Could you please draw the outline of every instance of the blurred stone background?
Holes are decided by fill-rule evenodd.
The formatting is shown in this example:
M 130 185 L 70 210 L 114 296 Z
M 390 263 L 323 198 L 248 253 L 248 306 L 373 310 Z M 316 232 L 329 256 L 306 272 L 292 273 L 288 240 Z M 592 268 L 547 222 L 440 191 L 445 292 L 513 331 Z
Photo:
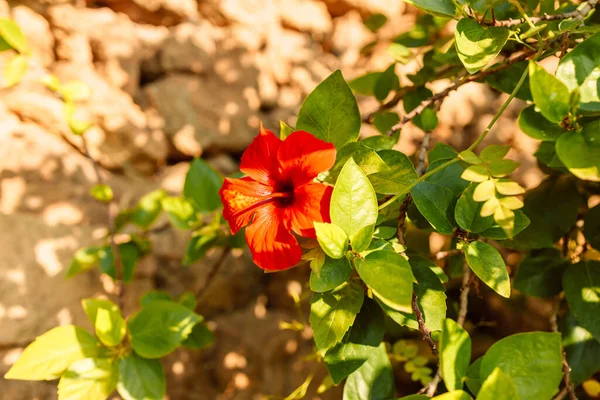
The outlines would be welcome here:
M 336 68 L 348 79 L 386 67 L 394 61 L 385 50 L 393 37 L 412 28 L 418 11 L 399 0 L 43 0 L 0 1 L 0 15 L 12 17 L 26 33 L 37 65 L 17 88 L 1 89 L 0 109 L 0 374 L 4 374 L 30 341 L 54 326 L 72 323 L 90 328 L 81 308 L 80 299 L 113 292 L 111 281 L 93 271 L 66 281 L 64 274 L 73 253 L 80 247 L 96 243 L 105 233 L 106 209 L 87 194 L 94 181 L 92 164 L 60 136 L 68 133 L 60 101 L 36 80 L 43 68 L 65 81 L 78 79 L 90 85 L 93 95 L 83 109 L 97 126 L 88 133 L 92 156 L 98 159 L 121 207 L 132 206 L 141 195 L 159 187 L 180 194 L 190 159 L 202 156 L 224 175 L 236 171 L 238 158 L 257 132 L 259 122 L 277 132 L 280 119 L 291 124 L 304 97 Z M 306 291 L 307 266 L 276 274 L 264 274 L 243 254 L 231 254 L 199 306 L 218 334 L 214 346 L 201 352 L 178 351 L 166 360 L 168 399 L 260 399 L 269 394 L 282 399 L 300 384 L 315 366 L 303 358 L 312 352 L 311 333 L 280 330 L 279 323 L 299 318 L 288 291 Z M 127 286 L 126 305 L 129 312 L 136 310 L 141 293 L 154 287 L 175 295 L 201 287 L 219 251 L 188 269 L 180 266 L 188 233 L 169 229 L 153 235 L 154 250 L 138 267 L 135 282 Z M 483 130 L 504 98 L 481 84 L 468 84 L 445 101 L 440 112 L 440 124 L 433 135 L 433 142 L 443 141 L 463 149 Z M 514 124 L 522 103 L 515 102 L 500 120 L 490 140 L 512 144 L 511 156 L 523 163 L 517 178 L 529 188 L 542 178 L 533 158 L 534 145 Z M 19 382 L 0 379 L 1 399 L 56 399 L 56 382 Z M 418 146 L 423 133 L 409 125 L 404 130 L 397 148 L 411 155 Z M 374 13 L 384 13 L 390 21 L 375 35 L 362 22 Z M 489 303 L 497 325 L 516 318 L 512 309 Z M 339 387 L 317 397 L 314 393 L 325 371 L 321 364 L 308 398 L 342 398 Z M 403 83 L 409 84 L 405 76 L 419 68 L 419 59 L 396 69 Z M 374 99 L 358 98 L 363 115 L 378 107 Z M 532 317 L 520 321 L 523 331 L 539 322 Z M 370 55 L 361 54 L 362 47 L 378 40 Z M 375 134 L 374 128 L 364 125 L 363 135 Z M 431 87 L 435 92 L 449 83 L 441 81 Z M 0 69 L 9 56 L 0 54 Z M 431 247 L 443 245 L 433 237 Z

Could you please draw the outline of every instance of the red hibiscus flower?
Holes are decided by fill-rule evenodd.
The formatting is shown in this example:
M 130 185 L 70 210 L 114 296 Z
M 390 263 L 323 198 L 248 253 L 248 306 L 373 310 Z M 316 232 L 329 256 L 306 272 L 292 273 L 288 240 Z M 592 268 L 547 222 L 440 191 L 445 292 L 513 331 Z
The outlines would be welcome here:
M 253 261 L 260 267 L 266 270 L 282 270 L 290 268 L 300 261 L 302 254 L 301 249 L 292 231 L 301 236 L 315 238 L 313 222 L 330 222 L 329 212 L 332 187 L 313 181 L 319 173 L 329 170 L 335 162 L 336 152 L 334 145 L 318 139 L 308 132 L 302 131 L 294 131 L 283 141 L 261 126 L 260 132 L 242 156 L 240 170 L 248 176 L 241 179 L 226 179 L 219 193 L 224 207 L 223 217 L 228 221 L 232 235 L 246 225 L 246 240 L 253 257 Z

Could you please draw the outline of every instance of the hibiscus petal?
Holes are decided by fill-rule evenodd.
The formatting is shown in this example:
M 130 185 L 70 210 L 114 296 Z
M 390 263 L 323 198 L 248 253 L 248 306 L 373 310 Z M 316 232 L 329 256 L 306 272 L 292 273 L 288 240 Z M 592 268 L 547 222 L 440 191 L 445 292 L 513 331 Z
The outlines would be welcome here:
M 302 131 L 294 131 L 283 142 L 279 150 L 277 155 L 280 165 L 281 176 L 287 179 L 291 179 L 296 187 L 300 186 L 314 179 L 319 173 L 327 171 L 334 165 L 336 156 L 336 150 L 333 144 L 318 139 L 308 132 Z
M 279 164 L 277 158 L 278 150 L 283 142 L 278 138 L 270 130 L 265 130 L 261 124 L 260 132 L 242 155 L 240 169 L 242 172 L 258 181 L 267 184 L 271 184 L 279 177 Z
M 272 191 L 271 187 L 254 180 L 248 176 L 241 179 L 236 179 L 226 178 L 219 193 L 224 206 L 223 217 L 229 222 L 230 230 L 234 234 L 249 223 L 251 218 L 260 202 L 264 200 L 264 197 L 270 195 Z
M 252 222 L 246 229 L 246 238 L 248 246 L 252 254 L 254 263 L 263 269 L 272 271 L 279 270 L 284 270 L 292 267 L 300 261 L 302 255 L 302 251 L 295 237 L 287 230 L 282 222 L 282 209 L 278 208 L 274 203 L 267 203 L 257 209 L 256 213 Z
M 294 203 L 284 209 L 285 218 L 288 228 L 302 236 L 316 238 L 313 222 L 330 222 L 330 204 L 333 187 L 318 183 L 311 182 L 296 189 L 294 193 Z

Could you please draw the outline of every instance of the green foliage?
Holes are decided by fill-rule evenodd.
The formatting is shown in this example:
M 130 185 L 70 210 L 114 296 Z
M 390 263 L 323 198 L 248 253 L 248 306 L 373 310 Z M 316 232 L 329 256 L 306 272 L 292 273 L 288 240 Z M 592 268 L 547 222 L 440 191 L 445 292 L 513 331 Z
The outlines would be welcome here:
M 410 265 L 406 259 L 395 252 L 387 251 L 375 251 L 370 253 L 365 258 L 357 258 L 354 260 L 356 269 L 360 277 L 364 282 L 373 292 L 381 302 L 395 310 L 407 312 L 411 312 L 412 288 L 412 284 L 414 277 Z
M 311 303 L 310 316 L 310 323 L 313 330 L 315 342 L 319 351 L 323 353 L 340 342 L 353 323 L 362 306 L 364 298 L 364 292 L 359 286 L 353 283 L 344 283 L 332 291 L 323 293 L 314 293 Z
M 166 390 L 164 372 L 161 364 L 159 360 L 150 360 L 142 358 L 134 353 L 130 353 L 129 355 L 119 360 L 119 379 L 117 385 L 118 393 L 122 396 L 124 400 L 159 400 L 163 399 Z
M 108 185 L 104 184 L 96 184 L 90 189 L 90 193 L 92 197 L 99 201 L 107 203 L 113 200 L 113 191 Z
M 4 77 L 5 85 L 9 87 L 13 86 L 21 82 L 22 78 L 24 77 L 27 72 L 28 66 L 28 58 L 22 55 L 17 55 L 7 62 L 4 68 Z
M 344 386 L 343 400 L 360 400 L 364 399 L 379 400 L 383 400 L 390 399 L 394 394 L 394 380 L 392 368 L 386 350 L 385 344 L 381 343 L 371 354 L 367 361 L 357 370 L 348 377 Z
M 104 400 L 113 392 L 116 387 L 118 378 L 118 370 L 116 365 L 109 359 L 102 359 L 87 358 L 74 362 L 62 375 L 58 385 L 58 396 L 59 400 L 76 400 L 84 398 L 91 400 Z
M 570 172 L 580 179 L 589 181 L 600 182 L 600 119 L 584 125 L 581 131 L 567 131 L 556 140 L 556 154 L 560 160 Z
M 121 343 L 126 333 L 126 327 L 125 322 L 117 305 L 108 300 L 90 299 L 85 299 L 81 301 L 85 312 L 89 319 L 95 327 L 96 335 L 101 342 L 107 346 L 116 346 Z
M 314 225 L 318 241 L 326 255 L 334 259 L 340 259 L 344 256 L 348 247 L 348 237 L 342 228 L 334 224 L 331 224 L 315 222 Z
M 570 92 L 566 85 L 553 75 L 548 72 L 542 67 L 531 61 L 529 67 L 530 85 L 533 98 L 542 115 L 549 121 L 555 123 L 559 123 L 566 117 L 570 110 Z
M 222 178 L 207 164 L 201 159 L 195 158 L 191 164 L 186 176 L 183 191 L 185 198 L 189 199 L 195 211 L 205 213 L 213 211 L 220 207 L 220 200 L 218 192 L 222 184 Z
M 502 257 L 495 248 L 488 244 L 483 242 L 476 241 L 470 243 L 467 247 L 465 251 L 466 260 L 469 266 L 478 277 L 487 285 L 500 295 L 507 298 L 510 297 L 510 280 Z
M 555 249 L 544 249 L 530 253 L 521 263 L 514 281 L 514 288 L 531 296 L 548 297 L 556 295 L 560 293 L 562 289 L 561 277 L 569 264 L 566 260 L 562 259 L 560 252 Z
M 469 18 L 462 18 L 456 26 L 455 37 L 456 48 L 460 59 L 468 72 L 472 74 L 486 66 L 497 56 L 504 46 L 509 36 L 508 29 L 501 27 L 488 27 L 480 25 L 477 21 Z
M 476 399 L 479 400 L 511 400 L 518 399 L 519 395 L 516 387 L 510 377 L 499 368 L 497 366 L 483 383 Z
M 471 356 L 471 340 L 468 333 L 456 322 L 450 319 L 445 319 L 443 326 L 442 333 L 440 337 L 440 367 L 444 382 L 449 391 L 462 389 L 465 376 L 466 376 Z
M 564 288 L 565 296 L 573 314 L 581 326 L 590 332 L 596 339 L 600 339 L 600 321 L 597 317 L 600 311 L 600 296 L 599 292 L 600 282 L 600 262 L 594 261 L 584 261 L 569 266 L 564 273 L 562 281 Z
M 186 307 L 170 301 L 156 300 L 143 307 L 141 311 L 137 313 L 126 323 L 131 336 L 131 344 L 136 353 L 145 358 L 160 358 L 174 351 L 191 333 L 194 325 L 202 321 L 202 317 L 196 314 L 191 310 Z
M 333 143 L 337 148 L 341 148 L 344 144 L 357 140 L 361 123 L 361 118 L 356 101 L 348 85 L 345 81 L 340 71 L 336 71 L 320 84 L 305 100 L 299 112 L 296 126 L 297 130 L 304 130 L 323 140 Z
M 76 326 L 69 325 L 55 328 L 36 338 L 34 342 L 28 346 L 18 360 L 5 375 L 5 379 L 44 380 L 53 380 L 59 378 L 70 365 L 77 361 L 98 356 L 100 347 L 98 342 L 90 333 Z
M 511 379 L 517 388 L 520 400 L 536 400 L 550 398 L 558 392 L 558 385 L 562 378 L 562 368 L 560 334 L 540 332 L 531 332 L 513 335 L 500 340 L 492 345 L 485 354 L 481 362 L 480 373 L 484 383 L 497 367 L 499 369 Z

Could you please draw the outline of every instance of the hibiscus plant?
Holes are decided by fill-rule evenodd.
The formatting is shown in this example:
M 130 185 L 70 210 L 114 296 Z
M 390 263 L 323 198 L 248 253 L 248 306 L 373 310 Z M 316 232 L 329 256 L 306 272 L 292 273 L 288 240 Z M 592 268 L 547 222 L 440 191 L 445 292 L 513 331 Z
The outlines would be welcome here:
M 263 125 L 241 158 L 239 175 L 223 178 L 199 158 L 192 162 L 180 198 L 160 190 L 145 195 L 132 209 L 116 210 L 111 189 L 99 178 L 90 195 L 108 205 L 109 232 L 102 243 L 76 251 L 67 276 L 72 277 L 97 266 L 117 283 L 117 301 L 89 298 L 81 303 L 95 330 L 94 334 L 75 326 L 60 326 L 36 338 L 6 375 L 7 379 L 58 380 L 59 399 L 106 399 L 116 389 L 123 399 L 163 399 L 166 380 L 159 360 L 180 347 L 198 349 L 209 345 L 215 337 L 195 309 L 199 293 L 186 292 L 176 300 L 164 292 L 147 292 L 134 315 L 122 316 L 122 291 L 134 275 L 135 264 L 152 248 L 148 236 L 163 211 L 174 227 L 191 231 L 183 264 L 194 263 L 215 247 L 220 254 L 214 268 L 226 267 L 226 256 L 232 249 L 247 247 L 254 263 L 267 272 L 310 267 L 309 325 L 312 330 L 318 365 L 328 372 L 318 388 L 319 394 L 342 384 L 344 400 L 434 399 L 447 400 L 536 400 L 592 398 L 600 395 L 600 205 L 595 205 L 600 194 L 600 27 L 596 1 L 482 0 L 406 0 L 422 11 L 413 30 L 395 38 L 388 49 L 396 63 L 346 82 L 340 71 L 333 72 L 304 100 L 293 128 L 282 121 L 277 134 Z M 478 138 L 461 150 L 442 143 L 429 147 L 438 123 L 437 113 L 450 93 L 469 82 L 483 82 L 502 94 L 504 102 Z M 552 306 L 546 330 L 509 335 L 482 349 L 472 348 L 471 336 L 481 333 L 476 325 L 468 324 L 469 298 L 473 293 L 516 308 L 529 296 L 540 297 Z M 535 157 L 546 176 L 538 186 L 527 191 L 510 176 L 520 165 L 508 157 L 510 145 L 481 145 L 515 97 L 525 102 L 518 121 L 522 133 L 539 141 Z M 77 117 L 77 105 L 87 88 L 75 82 L 62 83 L 48 74 L 42 82 L 65 101 L 65 117 L 87 156 L 85 133 L 93 125 Z M 5 43 L 17 54 L 4 71 L 10 84 L 18 84 L 28 66 L 27 44 L 15 23 L 3 19 L 0 30 Z M 423 131 L 423 141 L 414 155 L 398 151 L 397 142 L 408 122 Z M 418 56 L 423 66 L 400 85 L 395 66 Z M 380 102 L 375 112 L 360 114 L 355 96 L 373 96 Z M 417 387 L 412 393 L 396 386 L 397 374 L 406 372 Z M 288 399 L 303 399 L 315 379 L 313 373 Z M 446 242 L 442 250 L 432 254 L 428 239 L 434 233 Z M 386 23 L 382 15 L 368 17 L 368 28 L 376 30 Z M 361 137 L 363 124 L 372 124 L 380 134 Z M 446 82 L 446 89 L 432 93 L 433 81 Z M 286 328 L 305 331 L 305 325 L 296 321 Z

